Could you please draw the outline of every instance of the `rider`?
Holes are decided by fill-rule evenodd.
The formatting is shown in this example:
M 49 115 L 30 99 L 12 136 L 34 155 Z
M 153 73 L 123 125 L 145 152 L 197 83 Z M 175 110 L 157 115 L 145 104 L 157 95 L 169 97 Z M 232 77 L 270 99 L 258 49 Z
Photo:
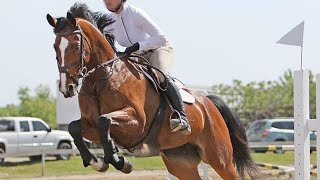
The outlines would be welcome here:
M 134 52 L 145 57 L 151 64 L 161 70 L 164 74 L 168 75 L 173 62 L 173 49 L 170 42 L 169 42 L 164 34 L 151 18 L 142 10 L 126 3 L 127 0 L 103 0 L 108 10 L 112 12 L 110 15 L 115 21 L 114 23 L 106 27 L 105 31 L 110 33 L 114 36 L 116 40 L 121 46 L 126 47 L 125 53 L 129 55 Z M 187 135 L 191 133 L 191 128 L 185 112 L 184 105 L 178 88 L 171 78 L 163 77 L 159 72 L 158 74 L 162 88 L 165 84 L 165 78 L 168 80 L 168 86 L 165 93 L 174 109 L 175 109 L 178 115 L 170 120 L 170 126 L 173 132 L 181 130 L 183 134 Z

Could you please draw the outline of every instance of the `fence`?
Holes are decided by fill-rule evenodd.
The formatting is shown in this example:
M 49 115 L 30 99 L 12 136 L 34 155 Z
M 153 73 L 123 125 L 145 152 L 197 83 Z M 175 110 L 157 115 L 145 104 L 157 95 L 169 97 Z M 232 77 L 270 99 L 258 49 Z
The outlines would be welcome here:
M 279 149 L 281 149 L 285 151 L 293 151 L 294 147 L 293 142 L 272 142 L 272 144 L 265 142 L 260 142 L 250 143 L 250 149 L 254 151 L 262 151 L 260 150 L 267 151 L 275 151 Z M 46 155 L 53 155 L 68 154 L 79 155 L 79 151 L 78 150 L 64 149 L 60 149 L 62 150 L 56 149 L 58 150 L 43 151 L 41 160 L 42 168 L 41 175 L 44 176 L 45 174 L 45 159 Z M 278 168 L 279 172 L 274 172 L 269 175 L 273 176 L 277 176 L 286 174 L 290 174 L 294 173 L 294 168 L 292 167 L 287 167 L 275 165 L 271 165 L 266 163 L 257 163 L 258 166 L 267 168 L 278 169 L 274 167 L 280 167 L 282 168 Z M 199 168 L 202 172 L 203 178 L 205 180 L 210 179 L 209 174 L 209 166 L 205 164 L 201 163 L 203 164 L 200 164 Z M 97 155 L 102 155 L 103 154 L 103 150 L 101 149 L 90 149 L 90 153 Z M 0 158 L 12 157 L 5 154 L 0 154 Z M 174 179 L 172 175 L 168 175 L 167 179 Z M 314 144 L 312 144 L 311 147 L 313 150 L 317 150 L 314 148 L 316 148 Z M 312 175 L 316 175 L 317 173 L 313 171 L 311 171 Z M 314 165 L 313 169 L 317 167 L 315 166 Z M 33 155 L 37 155 L 39 154 L 35 154 Z
M 294 116 L 295 122 L 294 127 L 295 133 L 294 137 L 295 155 L 295 179 L 297 180 L 306 179 L 304 180 L 310 179 L 310 138 L 309 131 L 316 131 L 318 136 L 320 135 L 320 73 L 316 77 L 316 111 L 317 120 L 310 119 L 309 98 L 309 71 L 306 70 L 294 71 Z M 320 151 L 317 151 L 317 166 L 319 167 L 320 163 Z M 317 137 L 317 141 L 316 146 L 320 148 L 320 138 Z M 317 169 L 317 174 L 320 174 L 320 168 Z M 320 176 L 317 176 L 317 179 L 320 180 Z

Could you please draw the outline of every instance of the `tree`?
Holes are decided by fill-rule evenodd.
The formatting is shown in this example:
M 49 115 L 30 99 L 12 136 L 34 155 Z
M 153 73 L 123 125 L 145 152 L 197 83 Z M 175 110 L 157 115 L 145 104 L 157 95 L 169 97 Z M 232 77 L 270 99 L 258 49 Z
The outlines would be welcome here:
M 0 108 L 0 116 L 18 116 L 37 117 L 47 122 L 51 127 L 55 128 L 56 126 L 56 102 L 55 98 L 52 97 L 50 90 L 48 86 L 40 85 L 34 90 L 34 95 L 31 94 L 31 90 L 27 87 L 23 87 L 19 88 L 18 92 L 18 96 L 20 101 L 20 105 L 9 105 L 4 108 Z
M 16 106 L 12 104 L 10 104 L 3 108 L 0 108 L 0 116 L 4 117 L 13 116 L 19 116 L 19 111 L 17 107 L 18 106 Z
M 239 115 L 241 119 L 246 122 L 259 119 L 281 117 L 294 117 L 294 113 L 293 84 L 293 76 L 292 71 L 288 70 L 276 81 L 270 81 L 252 82 L 245 84 L 239 80 L 234 80 L 232 85 L 219 84 L 212 87 L 213 92 L 217 95 L 222 97 Z M 311 72 L 310 77 L 310 100 L 311 118 L 315 118 L 315 85 L 314 76 Z

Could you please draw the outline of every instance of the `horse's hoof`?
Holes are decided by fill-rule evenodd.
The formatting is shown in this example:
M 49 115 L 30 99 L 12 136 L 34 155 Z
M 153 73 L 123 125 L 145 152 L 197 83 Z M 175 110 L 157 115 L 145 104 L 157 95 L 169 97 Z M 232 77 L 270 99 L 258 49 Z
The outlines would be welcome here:
M 98 157 L 97 159 L 97 163 L 93 158 L 90 162 L 90 166 L 91 165 L 93 169 L 99 172 L 104 172 L 108 170 L 109 169 L 109 165 L 105 163 L 103 158 L 102 157 Z
M 132 172 L 133 167 L 130 161 L 128 161 L 124 156 L 123 158 L 124 166 L 120 171 L 126 174 L 128 174 Z

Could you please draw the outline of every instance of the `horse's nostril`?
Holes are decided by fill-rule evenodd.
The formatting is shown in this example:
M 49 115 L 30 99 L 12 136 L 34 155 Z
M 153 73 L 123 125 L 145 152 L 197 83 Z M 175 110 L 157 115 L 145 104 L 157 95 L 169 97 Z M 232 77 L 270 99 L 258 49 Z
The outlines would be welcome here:
M 73 91 L 74 87 L 74 85 L 69 85 L 68 88 L 69 91 Z

